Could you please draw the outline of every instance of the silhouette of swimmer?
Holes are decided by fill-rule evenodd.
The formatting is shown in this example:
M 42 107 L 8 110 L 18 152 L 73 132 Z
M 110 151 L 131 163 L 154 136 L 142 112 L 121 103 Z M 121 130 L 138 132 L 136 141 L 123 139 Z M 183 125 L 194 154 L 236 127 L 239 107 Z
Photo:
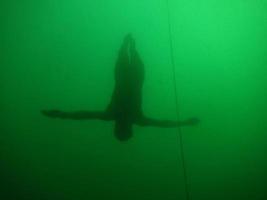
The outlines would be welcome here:
M 58 110 L 43 110 L 42 112 L 46 117 L 56 118 L 78 120 L 84 120 L 95 119 L 107 121 L 115 120 L 115 125 L 114 132 L 117 139 L 121 141 L 125 141 L 131 138 L 133 134 L 133 125 L 146 126 L 151 126 L 167 128 L 182 126 L 190 126 L 197 125 L 200 121 L 196 118 L 191 118 L 183 121 L 163 120 L 150 118 L 144 115 L 142 109 L 142 88 L 144 80 L 144 65 L 135 47 L 135 42 L 131 34 L 125 35 L 125 37 L 119 52 L 115 68 L 115 86 L 111 100 L 105 111 L 85 111 L 65 112 Z

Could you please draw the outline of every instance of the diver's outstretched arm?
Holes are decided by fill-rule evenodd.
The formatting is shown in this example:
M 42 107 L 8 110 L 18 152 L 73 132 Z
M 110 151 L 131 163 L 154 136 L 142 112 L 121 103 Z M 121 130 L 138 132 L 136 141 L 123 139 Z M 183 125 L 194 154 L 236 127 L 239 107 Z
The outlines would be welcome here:
M 149 118 L 148 117 L 144 117 L 140 119 L 136 122 L 137 125 L 144 126 L 153 126 L 157 127 L 168 128 L 184 126 L 193 126 L 197 125 L 200 121 L 199 119 L 195 118 L 191 118 L 183 121 L 165 120 L 161 120 Z
M 46 116 L 52 118 L 68 119 L 77 120 L 88 120 L 92 119 L 105 120 L 112 120 L 112 119 L 106 112 L 100 111 L 82 111 L 66 112 L 58 110 L 42 110 L 41 113 Z

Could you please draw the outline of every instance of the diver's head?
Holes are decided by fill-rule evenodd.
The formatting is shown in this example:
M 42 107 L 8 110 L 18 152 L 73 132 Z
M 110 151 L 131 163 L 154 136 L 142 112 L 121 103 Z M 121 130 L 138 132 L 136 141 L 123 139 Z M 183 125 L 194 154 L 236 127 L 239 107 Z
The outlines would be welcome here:
M 132 125 L 129 121 L 125 120 L 120 120 L 122 121 L 116 121 L 115 124 L 115 128 L 114 132 L 115 136 L 118 140 L 124 142 L 122 141 L 126 141 L 128 140 L 132 137 L 133 133 L 132 129 Z

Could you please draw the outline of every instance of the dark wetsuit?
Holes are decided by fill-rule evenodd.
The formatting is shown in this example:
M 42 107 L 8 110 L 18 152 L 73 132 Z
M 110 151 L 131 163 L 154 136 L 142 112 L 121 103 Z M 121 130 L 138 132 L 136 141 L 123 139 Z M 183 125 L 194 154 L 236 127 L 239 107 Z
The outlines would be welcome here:
M 133 42 L 126 41 L 122 46 L 119 52 L 118 58 L 116 63 L 115 72 L 115 86 L 112 97 L 111 101 L 106 111 L 109 116 L 110 114 L 115 121 L 115 135 L 121 139 L 130 137 L 132 133 L 132 125 L 143 119 L 142 104 L 142 88 L 144 80 L 144 66 L 134 46 Z
M 131 35 L 127 35 L 120 49 L 115 68 L 115 86 L 111 100 L 105 111 L 81 111 L 67 112 L 56 110 L 43 110 L 42 113 L 49 117 L 67 119 L 79 120 L 96 119 L 109 121 L 110 120 L 115 120 L 115 131 L 114 131 L 116 138 L 122 141 L 128 140 L 133 134 L 132 128 L 133 124 L 144 126 L 171 127 L 176 127 L 186 125 L 194 125 L 198 123 L 199 119 L 193 118 L 185 121 L 167 120 L 161 120 L 145 117 L 142 110 L 142 88 L 144 80 L 144 65 L 138 53 L 135 48 L 135 43 Z

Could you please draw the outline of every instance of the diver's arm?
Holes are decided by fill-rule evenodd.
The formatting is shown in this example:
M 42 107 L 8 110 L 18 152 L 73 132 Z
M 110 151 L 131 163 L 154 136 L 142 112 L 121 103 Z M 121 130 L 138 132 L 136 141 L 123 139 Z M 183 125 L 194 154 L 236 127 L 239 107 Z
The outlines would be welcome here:
M 168 120 L 164 120 L 154 119 L 146 117 L 143 117 L 143 118 L 137 121 L 136 124 L 142 126 L 153 126 L 157 127 L 168 128 L 184 126 L 192 126 L 197 125 L 200 121 L 200 120 L 196 118 L 192 118 L 182 121 Z
M 107 114 L 106 112 L 100 111 L 82 111 L 66 112 L 58 110 L 42 110 L 41 113 L 46 116 L 52 118 L 68 119 L 77 120 L 85 120 L 92 119 L 107 120 L 111 120 L 111 119 Z

